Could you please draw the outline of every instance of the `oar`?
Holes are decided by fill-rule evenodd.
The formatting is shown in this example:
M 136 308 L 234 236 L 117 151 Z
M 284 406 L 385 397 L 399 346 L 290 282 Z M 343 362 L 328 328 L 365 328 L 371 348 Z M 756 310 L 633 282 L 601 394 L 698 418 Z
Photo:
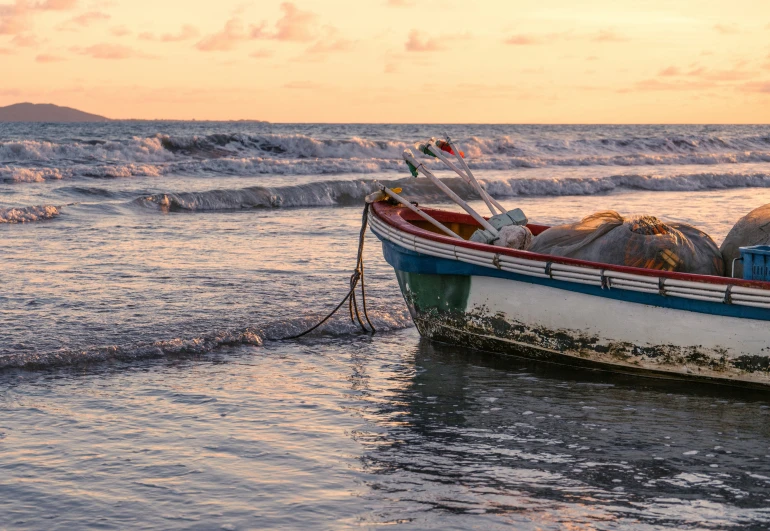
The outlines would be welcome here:
M 381 192 L 396 201 L 427 221 L 451 237 L 463 240 L 463 238 L 423 211 L 408 201 L 403 198 L 397 193 L 390 189 L 378 183 Z M 375 202 L 379 200 L 375 197 L 367 196 L 367 202 Z
M 493 216 L 499 214 L 490 203 L 493 203 L 500 211 L 500 213 L 504 213 L 505 209 L 493 198 L 488 194 L 484 188 L 475 186 L 473 181 L 450 160 L 444 155 L 441 149 L 428 143 L 418 145 L 418 149 L 425 154 L 439 159 L 448 167 L 456 173 L 468 184 L 477 191 L 486 204 Z
M 462 208 L 493 236 L 493 241 L 499 237 L 498 231 L 473 209 L 461 198 L 427 169 L 423 164 L 415 160 L 413 154 L 410 150 L 404 150 L 403 157 L 414 177 L 418 177 L 418 172 L 423 174 L 452 199 L 457 204 Z
M 447 134 L 445 142 L 448 144 L 453 153 L 460 163 L 464 171 L 474 184 L 477 190 L 483 190 L 480 184 L 475 178 L 475 177 L 470 170 L 465 160 L 460 151 L 451 140 Z M 500 209 L 500 213 L 504 213 L 506 210 L 498 203 L 492 199 L 495 203 L 496 206 Z

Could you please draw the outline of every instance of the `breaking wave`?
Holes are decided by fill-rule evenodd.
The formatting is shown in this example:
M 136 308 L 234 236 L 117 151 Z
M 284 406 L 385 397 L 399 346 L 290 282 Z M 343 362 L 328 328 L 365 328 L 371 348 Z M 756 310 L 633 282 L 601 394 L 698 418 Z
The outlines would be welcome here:
M 90 364 L 111 361 L 121 361 L 126 362 L 177 356 L 204 355 L 223 347 L 242 345 L 262 346 L 265 341 L 278 341 L 285 337 L 295 335 L 309 328 L 320 320 L 321 315 L 310 315 L 302 317 L 269 323 L 263 326 L 221 331 L 205 336 L 188 339 L 179 338 L 148 343 L 122 346 L 112 346 L 74 350 L 63 350 L 45 353 L 15 352 L 0 356 L 0 370 L 17 369 L 42 369 Z M 378 332 L 387 332 L 411 327 L 412 323 L 407 310 L 403 308 L 392 312 L 373 311 L 369 313 L 371 320 Z M 342 312 L 325 323 L 322 327 L 306 337 L 332 336 L 332 337 L 361 334 L 361 329 L 356 325 Z
M 5 223 L 23 223 L 39 221 L 54 218 L 60 214 L 59 208 L 51 205 L 44 205 L 40 206 L 36 206 L 13 208 L 0 208 L 0 224 Z
M 140 205 L 153 206 L 172 211 L 197 211 L 230 210 L 259 208 L 349 206 L 361 204 L 363 197 L 378 189 L 374 181 L 354 180 L 356 181 L 328 181 L 280 187 L 263 187 L 259 186 L 233 190 L 215 190 L 196 192 L 160 194 L 143 197 L 136 200 Z M 401 182 L 396 181 L 384 184 L 397 187 Z M 434 190 L 433 195 L 440 199 Z
M 697 191 L 751 187 L 770 188 L 770 174 L 762 173 L 698 173 L 660 176 L 632 174 L 593 178 L 535 179 L 519 179 L 515 178 L 496 180 L 482 180 L 483 184 L 490 194 L 497 197 L 590 195 L 610 192 L 617 189 L 625 189 L 647 191 Z
M 377 180 L 353 180 L 349 181 L 324 181 L 298 185 L 271 187 L 256 186 L 241 189 L 157 194 L 139 198 L 134 201 L 143 206 L 172 211 L 219 211 L 264 208 L 311 207 L 339 207 L 360 205 L 367 194 L 377 190 Z M 645 175 L 620 175 L 598 178 L 528 179 L 515 178 L 503 179 L 482 179 L 481 183 L 493 197 L 592 195 L 622 189 L 649 191 L 696 191 L 752 187 L 770 188 L 770 175 L 762 173 L 703 173 L 667 176 Z M 444 202 L 449 201 L 429 180 L 404 179 L 378 182 L 390 187 L 403 187 L 405 197 L 422 202 Z M 462 197 L 478 198 L 471 187 L 458 178 L 448 178 L 441 180 Z
M 344 138 L 324 138 L 301 134 L 239 134 L 181 135 L 158 134 L 148 137 L 134 137 L 122 140 L 81 140 L 59 141 L 19 140 L 0 142 L 0 180 L 8 182 L 37 182 L 76 177 L 115 178 L 138 176 L 185 175 L 295 175 L 364 174 L 404 171 L 401 155 L 404 149 L 413 148 L 413 143 L 391 139 L 371 139 L 355 136 Z M 571 139 L 543 134 L 515 136 L 505 135 L 484 137 L 470 136 L 458 140 L 469 156 L 470 167 L 480 170 L 511 170 L 519 168 L 614 166 L 700 165 L 770 162 L 770 135 L 719 136 L 697 135 L 674 135 L 607 138 L 600 135 Z M 438 169 L 438 161 L 427 161 Z

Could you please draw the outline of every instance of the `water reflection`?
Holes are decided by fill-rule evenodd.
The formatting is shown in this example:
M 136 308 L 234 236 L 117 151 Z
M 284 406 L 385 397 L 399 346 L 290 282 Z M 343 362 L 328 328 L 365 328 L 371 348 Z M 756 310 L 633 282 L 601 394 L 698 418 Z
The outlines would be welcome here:
M 536 528 L 601 528 L 698 525 L 707 528 L 741 525 L 766 527 L 770 522 L 767 500 L 770 495 L 770 436 L 768 396 L 729 389 L 614 375 L 469 352 L 464 349 L 421 341 L 416 349 L 412 374 L 395 388 L 393 401 L 379 406 L 378 414 L 389 428 L 364 455 L 364 468 L 378 476 L 370 488 L 383 505 L 380 518 L 390 521 L 406 509 L 412 520 L 427 522 L 443 512 L 457 515 L 451 521 L 460 528 L 467 525 L 479 526 L 478 514 L 486 514 L 484 522 L 492 526 L 511 522 Z

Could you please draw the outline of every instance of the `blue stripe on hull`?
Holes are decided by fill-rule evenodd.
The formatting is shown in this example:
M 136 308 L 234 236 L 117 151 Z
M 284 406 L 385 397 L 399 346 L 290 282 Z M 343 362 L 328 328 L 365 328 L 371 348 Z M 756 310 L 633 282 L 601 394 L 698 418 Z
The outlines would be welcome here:
M 459 261 L 425 255 L 405 248 L 383 239 L 383 253 L 387 262 L 397 270 L 414 273 L 448 275 L 482 276 L 502 278 L 582 293 L 609 299 L 713 315 L 768 321 L 770 320 L 770 309 L 759 308 L 666 296 L 620 289 L 602 289 L 601 287 L 524 275 L 484 267 Z

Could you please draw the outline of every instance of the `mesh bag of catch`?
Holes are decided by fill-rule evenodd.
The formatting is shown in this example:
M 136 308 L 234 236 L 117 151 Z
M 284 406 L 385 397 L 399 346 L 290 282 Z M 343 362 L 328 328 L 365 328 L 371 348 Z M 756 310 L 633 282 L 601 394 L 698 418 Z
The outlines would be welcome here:
M 731 276 L 733 260 L 740 257 L 739 247 L 770 244 L 770 204 L 759 207 L 752 211 L 737 222 L 730 231 L 722 244 L 720 248 L 723 257 L 726 274 Z M 743 268 L 740 261 L 735 264 L 734 277 L 743 278 Z
M 722 275 L 724 270 L 722 258 L 717 246 L 708 235 L 692 226 L 682 223 L 664 223 L 652 216 L 637 216 L 625 218 L 613 211 L 594 213 L 577 223 L 552 227 L 535 237 L 528 251 L 602 263 L 659 270 L 683 272 L 708 275 Z

